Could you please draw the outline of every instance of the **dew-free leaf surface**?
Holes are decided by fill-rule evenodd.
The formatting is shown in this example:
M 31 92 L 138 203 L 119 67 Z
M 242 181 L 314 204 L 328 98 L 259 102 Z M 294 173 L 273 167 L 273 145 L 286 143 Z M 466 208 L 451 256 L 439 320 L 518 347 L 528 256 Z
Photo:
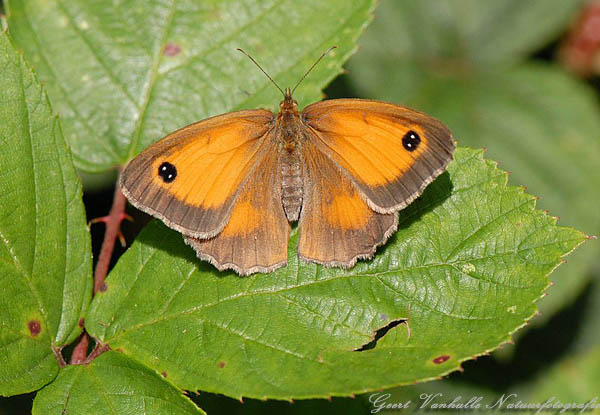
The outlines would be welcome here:
M 91 292 L 91 250 L 84 209 L 81 199 L 81 186 L 76 174 L 57 119 L 53 113 L 43 90 L 30 69 L 13 47 L 6 33 L 0 31 L 0 181 L 0 288 L 0 395 L 11 395 L 36 390 L 54 378 L 58 370 L 58 364 L 53 351 L 74 340 L 81 330 L 77 324 L 89 304 Z
M 167 382 L 158 374 L 118 352 L 110 351 L 100 356 L 87 365 L 72 365 L 62 370 L 54 382 L 39 392 L 34 401 L 33 414 L 38 415 L 116 414 L 177 415 L 205 414 L 179 390 Z
M 547 275 L 561 262 L 560 258 L 586 239 L 582 233 L 556 225 L 553 218 L 535 208 L 535 199 L 520 188 L 507 186 L 507 174 L 482 157 L 483 152 L 459 147 L 447 172 L 430 185 L 422 197 L 401 213 L 399 230 L 372 261 L 362 262 L 350 270 L 332 269 L 298 262 L 295 253 L 296 235 L 291 239 L 289 265 L 270 274 L 239 277 L 236 273 L 217 273 L 212 266 L 198 260 L 177 234 L 155 221 L 145 229 L 109 276 L 106 290 L 95 297 L 85 323 L 91 335 L 160 372 L 167 372 L 170 380 L 183 389 L 216 392 L 237 398 L 245 397 L 286 399 L 346 395 L 433 378 L 457 369 L 462 361 L 495 348 L 535 313 L 535 303 L 548 285 Z M 369 350 L 354 351 L 371 342 L 376 331 L 397 321 Z
M 298 2 L 293 0 L 257 0 L 206 2 L 191 0 L 123 1 L 109 5 L 105 2 L 82 0 L 7 1 L 8 22 L 13 36 L 46 85 L 53 105 L 61 117 L 66 138 L 71 145 L 77 167 L 87 171 L 100 172 L 126 162 L 141 150 L 171 131 L 207 117 L 236 109 L 262 107 L 275 109 L 281 98 L 280 93 L 246 56 L 235 50 L 240 47 L 253 55 L 282 87 L 292 87 L 320 54 L 333 45 L 339 46 L 303 83 L 294 96 L 302 106 L 321 98 L 321 88 L 341 72 L 341 66 L 355 47 L 355 42 L 371 15 L 374 0 L 310 0 Z

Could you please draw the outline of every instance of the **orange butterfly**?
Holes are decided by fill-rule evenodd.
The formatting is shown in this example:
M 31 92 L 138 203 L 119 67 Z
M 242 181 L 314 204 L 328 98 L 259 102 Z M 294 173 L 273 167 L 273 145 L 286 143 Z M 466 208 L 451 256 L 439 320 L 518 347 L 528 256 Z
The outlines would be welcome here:
M 291 222 L 298 221 L 299 235 L 298 254 L 301 259 L 328 266 L 351 267 L 359 259 L 372 257 L 377 247 L 385 242 L 398 226 L 398 212 L 420 195 L 428 184 L 444 171 L 452 156 L 455 145 L 450 132 L 442 123 L 422 113 L 389 103 L 358 99 L 338 99 L 321 101 L 310 105 L 300 112 L 289 88 L 282 92 L 284 97 L 277 114 L 261 109 L 237 111 L 209 118 L 175 131 L 145 150 L 130 162 L 121 175 L 120 184 L 124 194 L 134 206 L 160 219 L 168 226 L 182 233 L 201 259 L 209 261 L 220 270 L 232 269 L 242 275 L 258 272 L 269 272 L 286 265 Z M 310 72 L 328 51 L 321 56 L 300 81 Z

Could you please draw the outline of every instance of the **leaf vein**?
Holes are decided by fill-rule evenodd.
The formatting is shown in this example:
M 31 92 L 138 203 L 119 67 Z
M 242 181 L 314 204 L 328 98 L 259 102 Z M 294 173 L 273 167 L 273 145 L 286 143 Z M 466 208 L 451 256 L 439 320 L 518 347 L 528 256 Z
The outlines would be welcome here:
M 469 242 L 475 238 L 484 231 L 502 219 L 526 205 L 531 203 L 532 199 L 528 199 L 508 210 L 503 212 L 488 222 L 480 226 L 463 239 L 460 242 L 448 255 L 446 258 L 446 262 L 449 262 L 451 258 L 455 256 L 460 250 L 463 247 Z
M 171 26 L 173 22 L 176 9 L 177 0 L 172 0 L 171 4 L 171 8 L 163 29 L 163 32 L 160 37 L 160 46 L 156 52 L 151 67 L 150 78 L 146 88 L 143 92 L 144 97 L 142 106 L 141 106 L 137 124 L 133 133 L 128 154 L 128 158 L 132 158 L 134 155 L 139 143 L 145 121 L 148 113 L 148 109 L 154 88 L 159 75 L 158 70 L 162 57 L 163 51 L 165 47 Z

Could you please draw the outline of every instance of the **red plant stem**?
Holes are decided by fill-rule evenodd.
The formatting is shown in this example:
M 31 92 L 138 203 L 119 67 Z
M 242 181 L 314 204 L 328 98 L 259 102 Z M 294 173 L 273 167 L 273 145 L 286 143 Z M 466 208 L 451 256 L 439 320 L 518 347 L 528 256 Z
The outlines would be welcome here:
M 86 358 L 89 342 L 89 338 L 87 333 L 83 332 L 77 344 L 73 350 L 71 358 L 70 364 L 80 364 L 84 362 Z
M 94 274 L 94 294 L 98 292 L 104 284 L 112 256 L 115 243 L 120 231 L 121 222 L 124 216 L 126 204 L 126 198 L 122 193 L 119 186 L 116 185 L 111 209 L 106 221 L 106 229 L 99 257 Z
M 105 233 L 98 261 L 94 273 L 94 294 L 101 290 L 104 285 L 114 248 L 115 241 L 119 237 L 121 222 L 125 216 L 126 199 L 120 190 L 119 186 L 116 185 L 113 198 L 113 201 L 109 215 L 101 220 L 106 226 Z M 70 363 L 75 364 L 89 363 L 94 358 L 108 349 L 108 345 L 103 345 L 97 344 L 93 351 L 88 357 L 87 354 L 90 339 L 85 330 L 80 337 L 78 342 L 73 350 Z M 64 367 L 64 360 L 59 352 L 59 364 L 62 360 Z
M 104 285 L 114 248 L 115 240 L 120 236 L 120 226 L 122 221 L 125 216 L 126 199 L 117 184 L 114 193 L 113 201 L 109 215 L 99 220 L 106 225 L 105 233 L 99 257 L 94 273 L 94 294 L 101 290 Z M 88 363 L 100 354 L 109 349 L 107 345 L 103 345 L 97 344 L 93 351 L 87 356 L 90 338 L 84 330 L 72 352 L 70 364 L 84 364 Z M 60 351 L 55 352 L 61 368 L 66 365 Z

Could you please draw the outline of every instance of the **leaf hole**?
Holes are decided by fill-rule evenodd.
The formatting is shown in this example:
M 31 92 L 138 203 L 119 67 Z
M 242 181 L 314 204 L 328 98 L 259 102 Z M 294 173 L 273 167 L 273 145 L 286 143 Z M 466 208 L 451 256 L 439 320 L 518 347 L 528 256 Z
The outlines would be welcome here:
M 370 350 L 374 348 L 379 340 L 384 336 L 393 328 L 403 323 L 407 324 L 408 328 L 408 318 L 401 318 L 394 320 L 390 321 L 388 324 L 376 330 L 374 333 L 373 339 L 367 343 L 361 346 L 360 348 L 354 349 L 354 351 L 361 352 L 361 351 Z

